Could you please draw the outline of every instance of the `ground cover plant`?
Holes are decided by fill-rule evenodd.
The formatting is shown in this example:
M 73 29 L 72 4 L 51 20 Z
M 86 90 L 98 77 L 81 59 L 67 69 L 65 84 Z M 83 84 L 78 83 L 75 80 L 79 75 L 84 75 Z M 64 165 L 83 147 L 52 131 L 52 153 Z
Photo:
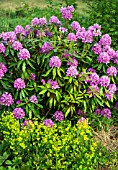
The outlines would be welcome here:
M 6 154 L 1 156 L 3 160 L 1 165 L 6 166 L 13 163 L 15 169 L 26 165 L 30 169 L 33 164 L 34 169 L 38 168 L 47 169 L 53 168 L 59 169 L 63 168 L 68 169 L 73 169 L 77 168 L 82 170 L 99 168 L 99 164 L 106 164 L 105 147 L 101 152 L 101 156 L 97 151 L 98 148 L 93 148 L 94 153 L 91 158 L 90 156 L 92 152 L 90 148 L 94 140 L 91 136 L 92 129 L 89 131 L 89 127 L 87 123 L 87 117 L 91 125 L 98 127 L 99 123 L 100 122 L 108 124 L 111 120 L 111 116 L 114 116 L 110 109 L 112 104 L 115 102 L 117 89 L 116 84 L 117 78 L 118 51 L 115 51 L 112 47 L 112 42 L 111 37 L 107 34 L 102 35 L 101 30 L 101 25 L 95 24 L 85 29 L 81 24 L 71 18 L 74 14 L 74 6 L 69 6 L 60 8 L 60 17 L 62 14 L 62 18 L 60 19 L 55 16 L 50 16 L 49 23 L 45 17 L 39 18 L 35 17 L 25 28 L 18 24 L 12 32 L 2 32 L 0 35 L 0 95 L 1 129 L 1 150 Z M 73 163 L 73 155 L 69 152 L 68 154 L 70 161 L 69 162 L 60 150 L 66 148 L 62 143 L 66 140 L 66 137 L 71 140 L 82 141 L 68 146 L 70 152 L 72 150 L 74 155 L 78 151 L 81 157 L 88 155 L 87 160 L 85 161 L 76 157 L 76 155 Z M 85 123 L 88 130 L 84 129 L 77 130 Z M 80 153 L 77 149 L 81 144 L 83 152 Z M 48 142 L 49 138 L 57 144 L 54 145 Z M 42 147 L 43 149 L 47 146 L 47 150 L 42 153 Z M 38 155 L 39 149 L 44 156 Z M 75 136 L 70 133 L 76 130 Z M 73 138 L 63 135 L 67 133 Z M 29 160 L 28 154 L 31 150 L 31 155 Z M 42 140 L 40 147 L 37 142 Z M 25 141 L 24 134 L 28 135 Z M 90 159 L 89 166 L 87 165 L 88 159 Z M 57 142 L 54 140 L 58 135 Z M 11 163 L 9 161 L 5 162 L 8 157 Z M 48 164 L 45 164 L 45 159 L 47 160 Z M 36 156 L 36 160 L 33 159 L 34 155 Z M 87 147 L 84 151 L 82 147 Z M 67 151 L 63 150 L 64 155 Z M 46 134 L 50 132 L 48 137 Z M 39 162 L 43 162 L 39 166 Z M 83 146 L 83 141 L 86 144 Z M 24 155 L 27 158 L 24 160 Z M 117 103 L 116 105 L 116 112 L 117 110 Z M 62 132 L 58 129 L 62 129 Z M 42 136 L 36 136 L 40 134 Z M 5 153 L 5 147 L 7 151 Z M 100 147 L 99 143 L 97 146 Z M 55 150 L 50 150 L 50 148 Z M 79 162 L 77 163 L 78 158 Z
M 13 113 L 6 112 L 2 116 L 0 125 L 0 129 L 3 133 L 2 137 L 4 139 L 0 148 L 1 153 L 4 153 L 0 157 L 1 159 L 0 164 L 3 170 L 6 169 L 16 169 L 20 170 L 25 169 L 55 169 L 65 169 L 92 170 L 97 169 L 101 166 L 109 162 L 109 166 L 114 157 L 116 160 L 116 156 L 113 157 L 112 154 L 108 153 L 105 147 L 101 146 L 101 144 L 93 138 L 92 132 L 92 128 L 88 124 L 88 119 L 80 119 L 76 125 L 72 126 L 70 121 L 63 121 L 58 124 L 51 124 L 50 126 L 46 126 L 42 123 L 39 123 L 37 119 L 35 118 L 31 121 L 24 122 L 23 124 L 19 123 L 14 117 Z

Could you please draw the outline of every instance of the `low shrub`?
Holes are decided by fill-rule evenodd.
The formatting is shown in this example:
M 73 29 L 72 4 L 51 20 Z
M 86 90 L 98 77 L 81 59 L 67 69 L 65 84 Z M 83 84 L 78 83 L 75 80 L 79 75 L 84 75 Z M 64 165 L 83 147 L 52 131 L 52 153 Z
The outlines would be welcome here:
M 1 139 L 2 137 L 0 148 L 1 153 L 4 153 L 1 155 L 2 161 L 0 162 L 1 166 L 6 168 L 6 169 L 10 166 L 14 167 L 14 169 L 22 170 L 23 169 L 43 169 L 60 169 L 64 169 L 93 170 L 97 170 L 99 166 L 105 165 L 110 160 L 110 156 L 105 147 L 101 146 L 99 142 L 95 141 L 92 134 L 93 131 L 89 125 L 87 119 L 83 119 L 83 118 L 78 121 L 76 125 L 72 126 L 70 121 L 63 121 L 57 124 L 50 126 L 50 124 L 45 126 L 45 123 L 39 123 L 38 119 L 34 118 L 33 121 L 27 120 L 27 122 L 20 122 L 14 118 L 14 113 L 4 112 L 0 121 L 0 125 Z

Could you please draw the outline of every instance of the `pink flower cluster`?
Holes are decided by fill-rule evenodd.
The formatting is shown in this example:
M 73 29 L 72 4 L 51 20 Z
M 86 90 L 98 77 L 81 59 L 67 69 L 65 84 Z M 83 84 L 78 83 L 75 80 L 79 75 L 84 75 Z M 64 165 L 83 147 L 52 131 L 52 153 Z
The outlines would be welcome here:
M 16 108 L 13 110 L 14 117 L 17 119 L 21 119 L 25 117 L 25 113 L 23 109 L 20 107 Z
M 62 121 L 64 118 L 64 114 L 60 111 L 56 111 L 54 114 L 54 119 L 57 121 Z
M 38 103 L 38 98 L 34 95 L 33 94 L 30 98 L 30 102 L 35 103 L 35 104 Z
M 12 43 L 16 40 L 16 36 L 15 32 L 8 32 L 4 33 L 3 31 L 2 36 L 3 40 L 8 42 L 8 41 Z
M 108 34 L 104 34 L 106 35 L 103 35 L 99 42 L 97 43 L 92 46 L 92 50 L 95 54 L 99 54 L 98 58 L 98 62 L 100 63 L 104 63 L 107 64 L 111 61 L 109 60 L 113 60 L 113 61 L 116 65 L 118 62 L 118 56 L 117 52 L 118 54 L 117 50 L 116 52 L 110 47 L 111 43 L 111 38 Z
M 111 117 L 111 113 L 110 109 L 106 108 L 105 108 L 101 110 L 99 109 L 97 109 L 93 112 L 96 114 L 100 114 L 104 116 L 109 119 Z
M 14 102 L 14 100 L 11 94 L 7 92 L 5 92 L 5 94 L 4 92 L 0 98 L 0 104 L 4 105 L 5 106 L 9 106 L 13 104 Z
M 24 36 L 26 35 L 26 31 L 25 30 L 21 25 L 18 25 L 16 26 L 14 31 L 17 36 L 17 34 L 20 35 L 20 34 Z
M 24 80 L 20 79 L 22 78 L 17 78 L 14 82 L 14 88 L 16 88 L 18 90 L 22 89 L 26 87 Z
M 61 61 L 58 56 L 54 56 L 50 58 L 52 59 L 49 60 L 49 66 L 53 68 L 55 67 L 58 68 L 61 66 Z
M 23 123 L 24 128 L 25 127 L 33 124 L 32 120 L 25 120 Z
M 67 7 L 61 7 L 60 11 L 62 14 L 62 18 L 66 19 L 67 20 L 73 19 L 72 18 L 72 12 L 74 12 L 74 7 L 73 6 L 69 6 Z
M 67 32 L 67 29 L 63 27 L 61 27 L 60 26 L 59 31 L 63 33 Z
M 51 128 L 54 126 L 54 122 L 50 119 L 46 119 L 45 121 L 44 119 L 44 125 Z
M 28 60 L 26 59 L 30 58 L 30 54 L 28 50 L 24 48 L 22 49 L 21 49 L 19 54 L 18 57 L 20 60 Z
M 36 75 L 33 73 L 31 73 L 30 80 L 34 80 L 35 82 L 36 78 Z
M 5 53 L 6 49 L 6 48 L 2 42 L 0 45 L 0 53 Z
M 56 89 L 60 88 L 60 87 L 57 81 L 54 81 L 50 79 L 46 82 L 49 83 L 52 89 Z
M 46 54 L 53 50 L 53 47 L 47 42 L 45 42 L 42 46 L 40 50 L 40 53 L 46 53 Z
M 12 48 L 17 51 L 21 50 L 23 48 L 22 44 L 18 41 L 14 41 L 12 45 Z
M 78 59 L 77 61 L 75 57 L 73 57 L 72 59 L 71 57 L 71 61 L 69 58 L 67 64 L 68 66 L 72 66 L 77 67 L 78 65 Z
M 117 88 L 115 84 L 110 84 L 108 87 L 108 91 L 109 92 L 105 93 L 105 97 L 109 100 L 111 100 L 113 98 L 113 94 L 116 92 Z
M 77 68 L 75 66 L 71 66 L 67 69 L 66 74 L 66 76 L 73 77 L 75 77 L 76 78 L 78 74 Z
M 2 78 L 7 71 L 8 70 L 6 66 L 5 67 L 4 63 L 0 62 L 0 79 L 2 79 Z
M 74 41 L 74 43 L 77 39 L 75 34 L 73 33 L 69 33 L 67 39 L 68 37 L 68 41 Z
M 49 21 L 51 24 L 61 24 L 61 23 L 57 17 L 56 16 L 52 16 Z
M 106 72 L 108 76 L 116 76 L 117 74 L 117 69 L 113 66 L 109 66 L 111 67 L 107 68 Z

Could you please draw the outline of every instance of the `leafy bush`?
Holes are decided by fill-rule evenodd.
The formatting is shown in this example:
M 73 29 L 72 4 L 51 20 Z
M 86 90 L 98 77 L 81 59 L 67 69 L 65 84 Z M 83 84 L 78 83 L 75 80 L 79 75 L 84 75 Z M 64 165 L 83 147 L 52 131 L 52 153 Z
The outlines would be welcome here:
M 116 52 L 110 47 L 111 43 L 111 38 L 107 33 L 100 38 L 101 34 L 101 28 L 97 23 L 89 27 L 86 31 L 84 27 L 81 27 L 79 23 L 75 21 L 70 24 L 68 23 L 72 18 L 72 12 L 74 12 L 73 6 L 69 6 L 66 8 L 61 8 L 61 11 L 63 19 L 63 23 L 64 29 L 58 17 L 52 16 L 48 24 L 46 18 L 34 18 L 29 25 L 24 28 L 18 25 L 13 32 L 1 33 L 0 56 L 0 94 L 1 114 L 4 110 L 12 111 L 17 119 L 21 119 L 25 116 L 30 118 L 35 117 L 42 119 L 46 117 L 49 118 L 57 111 L 61 111 L 64 113 L 64 117 L 68 117 L 70 119 L 78 119 L 79 114 L 85 117 L 94 113 L 105 116 L 109 119 L 111 116 L 111 111 L 105 107 L 110 107 L 110 103 L 114 101 L 115 97 L 116 85 L 115 86 L 117 71 L 115 65 L 118 61 L 117 54 L 118 56 L 118 51 Z
M 108 33 L 112 38 L 112 46 L 114 46 L 117 50 L 117 46 L 118 40 L 117 41 L 118 34 L 117 30 L 118 30 L 118 1 L 116 0 L 88 0 L 90 1 L 82 0 L 88 4 L 88 8 L 89 20 L 90 18 L 89 23 L 91 23 L 92 24 L 96 22 L 101 25 L 102 25 L 102 32 L 104 33 Z
M 25 126 L 21 123 L 15 119 L 13 113 L 5 112 L 0 120 L 0 129 L 1 135 L 3 139 L 1 143 L 1 153 L 5 153 L 0 157 L 3 159 L 0 163 L 7 169 L 10 165 L 15 168 L 19 170 L 26 169 L 66 169 L 91 170 L 98 169 L 98 165 L 105 165 L 108 161 L 109 157 L 107 153 L 108 153 L 104 147 L 101 148 L 100 143 L 96 142 L 93 137 L 91 128 L 88 124 L 88 120 L 79 120 L 77 124 L 72 127 L 71 122 L 67 121 L 63 121 L 56 125 L 56 123 L 52 128 L 41 123 L 38 122 L 38 119 L 34 118 L 32 122 L 27 122 Z

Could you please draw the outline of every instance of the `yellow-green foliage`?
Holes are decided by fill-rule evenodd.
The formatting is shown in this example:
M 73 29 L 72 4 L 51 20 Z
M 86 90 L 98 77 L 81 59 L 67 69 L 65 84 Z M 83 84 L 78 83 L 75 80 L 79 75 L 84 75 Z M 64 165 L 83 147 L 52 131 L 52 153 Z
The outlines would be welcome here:
M 97 169 L 97 159 L 96 155 L 98 146 L 98 143 L 93 139 L 90 126 L 88 125 L 88 121 L 84 120 L 83 122 L 79 122 L 73 127 L 69 121 L 65 121 L 61 122 L 57 125 L 55 124 L 52 128 L 44 126 L 43 123 L 39 123 L 37 118 L 33 120 L 34 124 L 30 123 L 24 128 L 20 122 L 15 119 L 12 113 L 7 112 L 2 115 L 0 126 L 2 130 L 4 139 L 2 142 L 4 143 L 5 141 L 8 143 L 13 155 L 19 160 L 19 166 L 24 166 L 29 167 L 31 166 L 36 167 L 40 167 L 40 169 L 74 169 L 91 170 L 95 168 Z

